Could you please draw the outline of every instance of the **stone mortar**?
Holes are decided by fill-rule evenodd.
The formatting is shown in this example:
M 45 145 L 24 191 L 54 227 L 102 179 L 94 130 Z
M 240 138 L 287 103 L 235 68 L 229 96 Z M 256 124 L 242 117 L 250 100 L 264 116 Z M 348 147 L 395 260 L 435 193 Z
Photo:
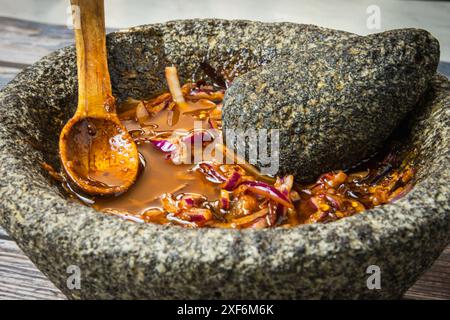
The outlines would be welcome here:
M 398 298 L 429 267 L 449 241 L 449 162 L 450 82 L 437 74 L 422 107 L 408 118 L 411 125 L 410 145 L 417 149 L 418 181 L 414 189 L 401 200 L 334 223 L 309 225 L 289 229 L 279 228 L 260 230 L 184 229 L 180 227 L 132 223 L 108 216 L 68 199 L 40 166 L 44 160 L 58 167 L 57 144 L 60 129 L 76 108 L 76 73 L 74 47 L 67 47 L 53 53 L 21 72 L 0 94 L 0 223 L 44 274 L 70 298 L 349 298 Z M 216 68 L 242 73 L 310 43 L 354 37 L 347 33 L 306 25 L 283 23 L 271 24 L 245 21 L 189 20 L 138 27 L 108 35 L 109 60 L 114 92 L 120 99 L 129 96 L 141 98 L 165 89 L 163 70 L 166 65 L 176 64 L 184 81 L 192 76 L 199 77 L 198 64 L 206 58 Z M 381 268 L 381 290 L 368 290 L 366 283 L 367 277 L 366 268 L 374 264 Z M 81 271 L 81 290 L 69 290 L 66 284 L 69 265 L 77 265 Z

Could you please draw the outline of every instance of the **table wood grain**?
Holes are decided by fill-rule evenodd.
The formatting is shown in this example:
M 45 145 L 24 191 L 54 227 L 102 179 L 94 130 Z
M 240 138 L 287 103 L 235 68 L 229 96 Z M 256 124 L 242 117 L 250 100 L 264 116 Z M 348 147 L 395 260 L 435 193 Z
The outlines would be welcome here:
M 4 86 L 22 69 L 54 50 L 73 43 L 73 31 L 63 26 L 51 25 L 3 17 L 0 17 L 0 89 Z M 0 227 L 0 299 L 67 299 L 64 295 L 50 282 L 22 252 L 8 235 L 5 230 Z M 450 299 L 450 246 L 448 246 L 434 264 L 416 283 L 405 295 L 405 299 Z M 450 63 L 440 63 L 439 70 L 450 78 Z

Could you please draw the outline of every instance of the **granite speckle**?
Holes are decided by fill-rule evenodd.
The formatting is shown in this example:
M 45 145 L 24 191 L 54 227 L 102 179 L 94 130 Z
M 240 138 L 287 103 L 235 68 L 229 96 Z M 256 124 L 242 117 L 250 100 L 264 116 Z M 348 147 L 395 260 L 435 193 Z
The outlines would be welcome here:
M 0 92 L 0 223 L 38 267 L 70 298 L 288 298 L 398 298 L 438 256 L 449 240 L 450 229 L 449 180 L 450 133 L 449 128 L 450 86 L 448 80 L 439 75 L 433 77 L 430 88 L 418 111 L 407 117 L 411 127 L 410 146 L 416 148 L 419 181 L 411 193 L 401 200 L 334 223 L 302 226 L 293 229 L 247 230 L 242 231 L 214 229 L 193 230 L 149 224 L 137 224 L 110 217 L 67 199 L 38 164 L 43 160 L 58 166 L 57 141 L 60 129 L 76 107 L 76 85 L 74 48 L 70 47 L 55 52 L 25 70 Z M 241 74 L 290 52 L 292 47 L 315 46 L 335 38 L 353 38 L 350 34 L 312 26 L 285 23 L 269 24 L 244 21 L 193 20 L 138 27 L 108 36 L 109 59 L 115 94 L 122 98 L 128 95 L 142 97 L 164 89 L 163 68 L 170 63 L 177 64 L 185 80 L 195 74 L 199 62 L 206 58 L 218 69 L 225 67 Z M 382 272 L 381 290 L 368 290 L 366 286 L 366 267 L 372 264 L 378 265 Z M 81 290 L 69 290 L 66 285 L 68 265 L 78 265 L 81 270 Z
M 379 149 L 404 117 L 415 107 L 427 88 L 429 81 L 436 71 L 439 60 L 439 43 L 427 31 L 415 29 L 400 29 L 367 36 L 344 39 L 335 38 L 318 44 L 313 48 L 294 51 L 289 56 L 281 57 L 236 79 L 227 91 L 224 101 L 223 122 L 225 129 L 242 129 L 259 128 L 280 130 L 280 174 L 295 173 L 297 180 L 308 181 L 327 171 L 349 167 L 370 156 Z

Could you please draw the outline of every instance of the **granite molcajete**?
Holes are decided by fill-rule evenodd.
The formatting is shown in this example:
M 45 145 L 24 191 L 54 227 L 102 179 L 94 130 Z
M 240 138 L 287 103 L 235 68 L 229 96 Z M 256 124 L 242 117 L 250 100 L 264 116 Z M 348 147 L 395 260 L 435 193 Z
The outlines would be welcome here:
M 436 71 L 439 60 L 439 43 L 427 31 L 415 29 L 400 29 L 367 36 L 313 44 L 286 57 L 279 58 L 236 79 L 228 90 L 224 102 L 223 114 L 224 128 L 257 129 L 280 129 L 280 167 L 283 173 L 295 174 L 297 180 L 309 181 L 326 171 L 348 168 L 367 158 L 379 149 L 405 116 L 416 106 Z
M 415 151 L 418 167 L 416 186 L 407 196 L 398 201 L 334 223 L 309 225 L 289 229 L 281 228 L 258 230 L 187 229 L 149 224 L 136 224 L 105 215 L 66 198 L 39 165 L 43 160 L 59 167 L 57 144 L 59 132 L 76 107 L 76 73 L 74 48 L 70 47 L 56 51 L 25 70 L 3 89 L 0 95 L 0 223 L 38 267 L 70 298 L 398 298 L 436 258 L 449 241 L 449 128 L 450 84 L 443 76 L 434 75 L 427 94 L 407 120 L 410 130 L 408 143 Z M 228 69 L 238 75 L 310 44 L 349 39 L 356 35 L 312 26 L 286 23 L 267 24 L 247 21 L 193 20 L 137 27 L 108 36 L 109 62 L 115 96 L 120 98 L 148 96 L 165 88 L 164 67 L 173 63 L 178 67 L 183 81 L 192 76 L 199 78 L 198 64 L 206 58 L 217 69 Z M 381 290 L 368 290 L 366 268 L 377 264 L 381 269 Z M 81 272 L 81 289 L 70 290 L 66 284 L 69 265 L 77 265 Z

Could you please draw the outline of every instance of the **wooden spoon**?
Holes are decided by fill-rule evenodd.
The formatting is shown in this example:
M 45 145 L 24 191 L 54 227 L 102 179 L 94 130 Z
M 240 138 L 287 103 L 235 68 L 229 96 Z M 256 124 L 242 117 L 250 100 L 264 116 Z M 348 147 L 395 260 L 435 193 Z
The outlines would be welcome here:
M 139 161 L 138 153 L 135 143 L 125 128 L 120 122 L 116 113 L 115 102 L 112 92 L 107 63 L 104 12 L 104 5 L 103 0 L 71 0 L 75 14 L 80 15 L 74 19 L 77 59 L 78 81 L 78 105 L 75 115 L 70 119 L 61 132 L 59 143 L 61 161 L 71 181 L 83 191 L 89 194 L 107 195 L 126 191 L 135 181 L 138 173 Z

